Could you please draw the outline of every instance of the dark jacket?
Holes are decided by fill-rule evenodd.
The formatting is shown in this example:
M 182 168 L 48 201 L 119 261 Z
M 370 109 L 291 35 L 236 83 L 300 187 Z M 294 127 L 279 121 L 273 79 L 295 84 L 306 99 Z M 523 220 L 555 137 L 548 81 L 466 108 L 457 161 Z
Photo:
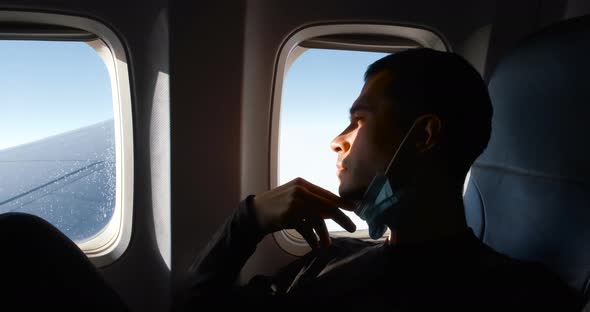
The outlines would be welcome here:
M 349 308 L 377 306 L 387 306 L 389 311 L 428 310 L 435 308 L 450 307 L 476 311 L 487 309 L 499 311 L 514 308 L 521 310 L 580 311 L 581 299 L 555 276 L 538 264 L 518 261 L 496 252 L 476 238 L 470 229 L 453 238 L 409 246 L 395 246 L 349 238 L 334 238 L 329 248 L 317 249 L 291 263 L 274 276 L 257 276 L 244 286 L 236 286 L 235 282 L 241 269 L 264 235 L 260 230 L 252 211 L 252 197 L 248 197 L 217 234 L 192 267 L 186 289 L 189 299 L 189 306 L 198 306 L 211 299 L 216 304 L 241 305 L 245 304 L 264 305 L 281 305 L 285 307 L 308 304 L 330 307 L 341 306 Z

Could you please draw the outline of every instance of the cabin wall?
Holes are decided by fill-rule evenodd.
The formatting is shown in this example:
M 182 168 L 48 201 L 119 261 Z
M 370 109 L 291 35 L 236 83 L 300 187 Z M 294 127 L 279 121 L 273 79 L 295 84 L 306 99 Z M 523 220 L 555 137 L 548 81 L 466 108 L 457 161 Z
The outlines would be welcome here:
M 185 272 L 198 253 L 208 242 L 215 231 L 237 206 L 240 199 L 240 131 L 244 30 L 245 1 L 176 1 L 171 11 L 171 69 L 172 166 L 172 240 L 174 283 L 176 288 L 185 276 Z

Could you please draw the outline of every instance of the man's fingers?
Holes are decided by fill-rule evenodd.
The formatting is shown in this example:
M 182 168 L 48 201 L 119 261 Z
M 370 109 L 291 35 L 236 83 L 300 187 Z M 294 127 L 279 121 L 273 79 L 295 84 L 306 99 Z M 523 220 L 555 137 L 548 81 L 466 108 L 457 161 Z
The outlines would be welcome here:
M 352 233 L 356 231 L 356 226 L 354 222 L 340 210 L 336 209 L 333 213 L 331 217 L 332 221 L 333 220 L 343 228 L 349 232 Z
M 315 213 L 321 213 L 323 218 L 330 217 L 335 209 L 336 211 L 340 205 L 332 200 L 324 197 L 323 196 L 308 190 L 307 188 L 302 189 L 304 190 L 305 201 L 310 209 L 322 210 Z
M 327 247 L 329 246 L 331 242 L 328 230 L 324 220 L 322 219 L 317 219 L 314 223 L 314 229 L 318 236 L 319 236 L 320 242 L 319 242 L 322 247 Z
M 305 189 L 305 194 L 308 198 L 304 207 L 307 211 L 307 215 L 314 215 L 323 218 L 331 218 L 342 227 L 349 232 L 353 233 L 356 229 L 356 226 L 352 220 L 347 216 L 337 207 L 330 201 L 320 196 Z
M 343 205 L 339 205 L 339 208 L 343 209 L 347 211 L 355 211 L 358 205 L 358 202 L 348 201 L 346 201 Z
M 317 237 L 316 236 L 314 232 L 312 227 L 308 224 L 302 224 L 296 228 L 297 232 L 302 235 L 302 236 L 311 248 L 314 249 L 318 247 L 319 246 Z M 303 222 L 305 223 L 310 222 L 307 220 Z
M 296 180 L 298 184 L 303 186 L 307 190 L 315 195 L 324 199 L 329 205 L 327 206 L 333 206 L 340 207 L 346 210 L 350 210 L 351 211 L 355 209 L 355 203 L 345 200 L 327 190 L 313 184 L 301 178 L 299 178 Z

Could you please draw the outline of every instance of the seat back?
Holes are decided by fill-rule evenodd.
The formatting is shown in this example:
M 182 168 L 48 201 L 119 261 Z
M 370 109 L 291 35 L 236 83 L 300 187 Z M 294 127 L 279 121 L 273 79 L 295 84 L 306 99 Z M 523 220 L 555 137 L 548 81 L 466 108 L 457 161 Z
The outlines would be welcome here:
M 542 262 L 572 287 L 588 297 L 590 293 L 590 105 L 590 15 L 555 24 L 527 38 L 499 63 L 489 82 L 489 89 L 494 109 L 491 140 L 486 150 L 473 165 L 465 196 L 465 206 L 468 223 L 484 242 L 498 251 L 518 259 Z

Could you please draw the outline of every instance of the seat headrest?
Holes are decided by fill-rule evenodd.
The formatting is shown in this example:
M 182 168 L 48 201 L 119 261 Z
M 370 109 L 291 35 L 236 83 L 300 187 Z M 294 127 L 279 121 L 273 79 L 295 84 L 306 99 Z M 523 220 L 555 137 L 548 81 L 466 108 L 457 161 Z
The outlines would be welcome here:
M 588 182 L 590 171 L 590 144 L 588 146 L 587 125 L 590 120 L 590 16 L 561 23 L 537 33 L 523 42 L 501 61 L 490 79 L 489 90 L 495 110 L 493 134 L 487 151 L 480 158 L 480 162 L 497 162 L 501 161 L 503 165 L 518 168 L 524 168 L 528 172 L 535 172 L 545 176 L 556 177 L 579 182 Z
M 548 27 L 527 38 L 511 51 L 498 65 L 489 82 L 489 90 L 494 110 L 491 139 L 486 150 L 474 164 L 465 198 L 467 221 L 486 243 L 498 251 L 519 259 L 543 262 L 573 287 L 590 295 L 588 282 L 590 273 L 590 141 L 588 137 L 590 121 L 590 16 L 565 21 Z

